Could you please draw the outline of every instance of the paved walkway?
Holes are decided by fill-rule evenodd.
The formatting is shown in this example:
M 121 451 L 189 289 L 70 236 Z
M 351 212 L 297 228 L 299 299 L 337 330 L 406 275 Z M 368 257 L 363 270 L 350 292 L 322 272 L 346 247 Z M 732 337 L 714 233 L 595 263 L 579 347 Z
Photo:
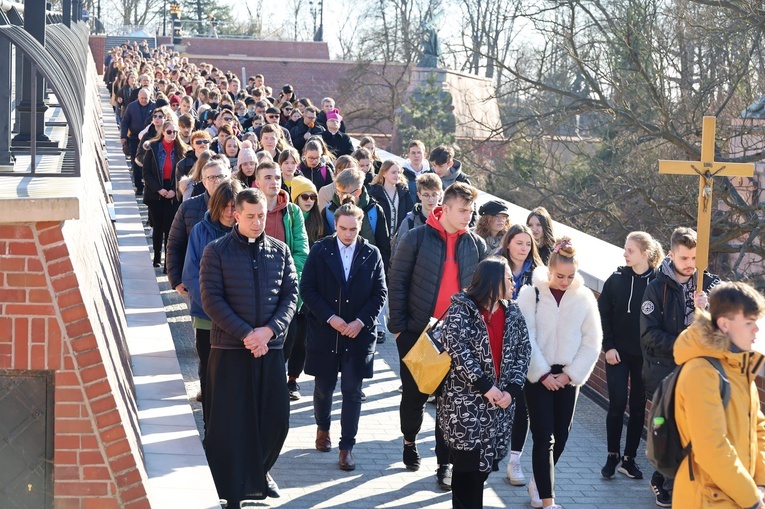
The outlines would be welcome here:
M 291 404 L 290 432 L 280 458 L 271 473 L 281 488 L 282 497 L 261 502 L 261 507 L 310 508 L 451 508 L 450 494 L 440 491 L 435 484 L 434 426 L 435 406 L 428 405 L 419 448 L 424 462 L 419 472 L 406 471 L 401 460 L 401 436 L 399 430 L 398 356 L 393 338 L 389 337 L 387 342 L 379 346 L 375 364 L 375 377 L 364 384 L 367 400 L 363 405 L 357 445 L 354 449 L 358 469 L 344 473 L 337 468 L 337 440 L 339 436 L 339 391 L 335 395 L 333 410 L 333 450 L 329 453 L 318 452 L 313 447 L 315 432 L 311 398 L 313 382 L 311 377 L 303 376 L 299 381 L 303 398 Z M 556 469 L 558 502 L 568 509 L 629 509 L 654 507 L 647 480 L 635 481 L 618 474 L 614 480 L 603 480 L 598 473 L 606 456 L 605 437 L 605 411 L 585 396 L 581 396 L 567 448 Z M 188 313 L 188 302 L 169 287 L 166 277 L 156 268 L 157 278 L 190 401 L 198 427 L 202 433 L 201 406 L 194 398 L 199 388 L 193 330 Z M 529 508 L 529 501 L 525 487 L 513 487 L 503 478 L 507 462 L 503 460 L 500 471 L 490 476 L 485 489 L 485 508 Z M 647 474 L 650 470 L 641 447 L 638 463 Z M 521 458 L 525 471 L 530 478 L 530 458 L 528 453 Z M 146 207 L 138 200 L 142 217 L 146 225 Z M 145 228 L 150 246 L 149 229 Z M 531 438 L 526 448 L 530 452 Z

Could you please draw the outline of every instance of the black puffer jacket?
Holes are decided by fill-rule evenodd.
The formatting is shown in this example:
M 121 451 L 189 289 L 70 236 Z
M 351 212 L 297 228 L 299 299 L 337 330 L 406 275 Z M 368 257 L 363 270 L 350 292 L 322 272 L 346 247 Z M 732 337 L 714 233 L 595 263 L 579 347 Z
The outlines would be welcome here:
M 197 161 L 196 152 L 192 149 L 187 151 L 182 159 L 177 163 L 176 168 L 176 182 L 180 181 L 182 177 L 189 175 L 194 165 Z
M 182 283 L 182 274 L 188 243 L 192 228 L 198 223 L 202 221 L 208 209 L 210 194 L 206 192 L 202 195 L 183 201 L 175 215 L 168 238 L 166 250 L 166 257 L 169 281 L 172 289 Z
M 674 344 L 677 337 L 687 326 L 685 322 L 686 311 L 684 290 L 674 277 L 674 269 L 668 257 L 663 263 L 656 278 L 647 287 L 642 301 L 640 319 L 641 341 L 641 350 L 643 354 L 643 367 L 642 374 L 647 395 L 653 394 L 659 382 L 676 367 L 673 354 Z M 721 281 L 719 277 L 705 271 L 703 278 L 703 291 L 708 292 Z M 695 286 L 695 274 L 692 278 Z
M 203 310 L 213 321 L 210 338 L 211 348 L 228 349 L 244 349 L 243 338 L 255 328 L 265 326 L 273 331 L 274 335 L 268 344 L 269 349 L 281 349 L 287 329 L 296 311 L 298 295 L 297 275 L 289 249 L 285 244 L 264 234 L 251 243 L 234 227 L 232 232 L 206 246 L 201 260 L 199 277 Z
M 636 274 L 632 268 L 624 266 L 619 268 L 605 281 L 598 303 L 603 331 L 603 342 L 602 346 L 604 353 L 614 348 L 621 354 L 627 354 L 635 356 L 641 356 L 640 339 L 640 309 L 642 302 L 642 298 L 649 283 L 658 276 L 658 268 L 650 269 L 643 274 Z
M 389 290 L 390 318 L 387 329 L 394 334 L 406 331 L 421 333 L 433 315 L 437 300 L 446 253 L 446 243 L 435 228 L 427 224 L 408 231 L 399 241 L 389 272 Z M 489 254 L 483 239 L 472 231 L 467 231 L 457 239 L 456 252 L 459 275 L 460 288 L 467 287 L 479 262 Z

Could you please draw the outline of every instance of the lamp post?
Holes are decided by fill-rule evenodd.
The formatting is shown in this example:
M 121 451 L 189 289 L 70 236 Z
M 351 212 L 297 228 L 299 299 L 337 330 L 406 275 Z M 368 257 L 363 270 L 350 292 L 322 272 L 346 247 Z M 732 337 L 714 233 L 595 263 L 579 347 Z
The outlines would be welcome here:
M 324 0 L 317 0 L 314 3 L 314 0 L 310 0 L 309 3 L 310 9 L 309 11 L 312 16 L 314 25 L 314 41 L 323 41 L 323 6 Z M 319 25 L 317 30 L 317 17 L 319 21 Z
M 163 25 L 162 36 L 165 37 L 166 35 L 166 25 L 167 5 L 167 0 L 163 0 Z

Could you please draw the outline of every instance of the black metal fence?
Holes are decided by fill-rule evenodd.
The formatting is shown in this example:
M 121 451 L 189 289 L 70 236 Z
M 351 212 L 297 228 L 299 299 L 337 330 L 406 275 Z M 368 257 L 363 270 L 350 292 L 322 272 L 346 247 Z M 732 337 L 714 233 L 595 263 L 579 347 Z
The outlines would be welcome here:
M 95 119 L 86 118 L 85 105 L 87 98 L 88 39 L 90 28 L 82 19 L 82 3 L 78 0 L 64 0 L 61 13 L 46 11 L 46 0 L 26 0 L 24 5 L 0 0 L 0 110 L 0 176 L 38 175 L 51 176 L 80 176 L 84 123 Z

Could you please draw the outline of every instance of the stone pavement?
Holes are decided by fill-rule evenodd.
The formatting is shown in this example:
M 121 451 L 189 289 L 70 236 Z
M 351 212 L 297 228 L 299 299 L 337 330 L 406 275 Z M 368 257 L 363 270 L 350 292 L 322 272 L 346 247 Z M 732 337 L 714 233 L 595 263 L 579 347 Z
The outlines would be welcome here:
M 304 375 L 299 381 L 303 398 L 291 403 L 290 432 L 279 460 L 271 473 L 281 488 L 282 498 L 259 502 L 259 507 L 308 508 L 451 508 L 450 494 L 439 490 L 435 482 L 434 427 L 435 406 L 428 405 L 418 447 L 424 462 L 419 472 L 406 471 L 401 460 L 401 436 L 399 430 L 398 355 L 392 335 L 384 344 L 379 345 L 375 363 L 375 377 L 364 384 L 367 400 L 363 405 L 357 444 L 354 449 L 358 468 L 351 473 L 337 469 L 337 441 L 339 437 L 339 383 L 333 407 L 333 452 L 324 453 L 314 450 L 315 426 L 310 395 L 313 389 L 312 378 Z M 565 451 L 556 468 L 557 502 L 567 509 L 635 509 L 655 507 L 646 479 L 637 482 L 619 474 L 612 480 L 601 479 L 599 471 L 606 457 L 605 434 L 605 411 L 583 394 L 579 399 L 574 425 Z M 199 389 L 193 331 L 188 313 L 188 302 L 171 289 L 160 269 L 155 269 L 157 281 L 164 304 L 192 409 L 201 435 L 202 431 L 201 405 L 194 399 Z M 485 508 L 530 508 L 526 487 L 512 487 L 505 479 L 506 459 L 497 473 L 490 475 L 485 488 Z M 529 437 L 522 460 L 528 478 L 531 472 L 530 459 L 531 441 Z M 637 460 L 646 475 L 651 476 L 642 446 Z M 139 206 L 145 226 L 148 210 L 138 199 Z M 149 247 L 151 243 L 148 226 L 145 230 Z
M 311 396 L 313 388 L 312 376 L 303 375 L 299 381 L 303 398 L 291 403 L 290 431 L 280 458 L 271 473 L 281 488 L 282 497 L 261 502 L 262 507 L 307 508 L 451 508 L 450 494 L 439 490 L 435 482 L 434 426 L 435 406 L 428 404 L 419 449 L 424 461 L 418 473 L 405 470 L 401 461 L 401 436 L 399 430 L 398 355 L 392 335 L 384 344 L 378 346 L 374 378 L 363 383 L 367 401 L 363 403 L 359 432 L 354 450 L 358 468 L 351 473 L 337 469 L 340 407 L 339 383 L 333 407 L 333 450 L 328 453 L 317 452 L 313 446 L 315 435 Z M 583 394 L 579 399 L 575 421 L 566 449 L 556 469 L 558 503 L 567 509 L 630 509 L 655 507 L 646 479 L 636 482 L 619 474 L 612 480 L 601 479 L 599 472 L 606 456 L 605 435 L 605 411 Z M 197 360 L 194 348 L 194 336 L 185 300 L 170 289 L 166 278 L 157 268 L 157 276 L 192 407 L 202 435 L 201 406 L 194 398 L 198 391 Z M 489 476 L 485 493 L 485 508 L 530 508 L 526 487 L 512 487 L 504 478 L 506 459 L 500 471 Z M 528 478 L 531 472 L 530 459 L 531 437 L 522 460 Z M 651 474 L 641 446 L 638 463 L 646 474 Z

